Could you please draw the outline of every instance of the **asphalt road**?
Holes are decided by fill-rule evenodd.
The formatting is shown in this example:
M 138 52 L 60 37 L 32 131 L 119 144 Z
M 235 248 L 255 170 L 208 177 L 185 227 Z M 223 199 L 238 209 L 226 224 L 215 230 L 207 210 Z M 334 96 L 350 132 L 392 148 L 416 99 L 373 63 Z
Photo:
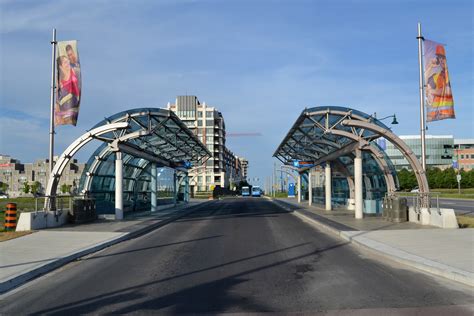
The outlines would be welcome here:
M 0 303 L 0 314 L 15 315 L 34 313 L 61 315 L 119 313 L 155 314 L 247 312 L 306 312 L 311 315 L 318 311 L 341 310 L 349 314 L 356 311 L 362 315 L 411 312 L 429 315 L 443 315 L 455 312 L 470 314 L 465 307 L 474 303 L 472 289 L 459 284 L 399 267 L 367 256 L 349 244 L 319 231 L 264 198 L 234 198 L 220 201 L 143 236 L 124 242 L 72 263 L 33 282 L 12 294 L 3 297 Z

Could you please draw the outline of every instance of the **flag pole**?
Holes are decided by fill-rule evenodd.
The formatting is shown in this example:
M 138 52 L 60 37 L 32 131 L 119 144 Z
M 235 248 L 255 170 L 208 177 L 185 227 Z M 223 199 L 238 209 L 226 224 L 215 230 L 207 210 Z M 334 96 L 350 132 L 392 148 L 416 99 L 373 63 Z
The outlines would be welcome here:
M 418 43 L 418 51 L 419 73 L 419 82 L 420 104 L 420 118 L 421 140 L 421 159 L 423 171 L 427 172 L 426 171 L 426 154 L 425 133 L 426 130 L 425 125 L 425 118 L 424 99 L 424 95 L 423 72 L 422 49 L 422 42 L 424 39 L 421 32 L 421 23 L 418 23 L 418 37 L 417 35 Z
M 49 136 L 50 134 L 49 155 L 49 176 L 51 177 L 54 164 L 54 136 L 55 132 L 54 125 L 54 112 L 56 84 L 56 43 L 57 45 L 56 36 L 56 30 L 57 29 L 53 28 L 53 37 L 51 42 L 52 48 L 52 61 L 51 66 L 52 70 L 51 77 L 51 87 L 50 110 L 50 129 Z M 49 210 L 55 210 L 54 203 L 54 199 L 55 193 L 51 193 L 54 195 L 49 198 Z

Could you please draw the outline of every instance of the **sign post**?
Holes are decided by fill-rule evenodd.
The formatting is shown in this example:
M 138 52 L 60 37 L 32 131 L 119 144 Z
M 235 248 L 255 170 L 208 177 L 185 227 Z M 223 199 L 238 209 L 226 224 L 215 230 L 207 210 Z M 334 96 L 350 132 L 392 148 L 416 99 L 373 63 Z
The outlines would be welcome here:
M 458 183 L 458 194 L 461 194 L 461 190 L 460 186 L 461 178 L 462 180 L 461 174 L 457 174 L 456 178 Z

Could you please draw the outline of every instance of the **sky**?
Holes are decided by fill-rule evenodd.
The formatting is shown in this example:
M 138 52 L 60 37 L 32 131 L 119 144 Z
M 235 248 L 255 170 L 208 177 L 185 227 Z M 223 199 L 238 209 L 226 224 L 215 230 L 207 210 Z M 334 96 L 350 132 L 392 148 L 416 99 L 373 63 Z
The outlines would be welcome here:
M 179 95 L 196 95 L 200 101 L 217 108 L 224 116 L 227 133 L 260 133 L 261 137 L 227 137 L 227 147 L 236 154 L 249 160 L 249 177 L 261 184 L 271 174 L 274 162 L 273 153 L 304 108 L 316 106 L 346 106 L 380 117 L 396 114 L 399 123 L 392 130 L 399 135 L 420 134 L 417 23 L 422 23 L 423 37 L 445 44 L 457 119 L 429 123 L 427 133 L 431 135 L 452 135 L 456 138 L 474 138 L 473 83 L 473 1 L 406 1 L 359 0 L 355 1 L 203 0 L 126 1 L 122 0 L 80 1 L 26 1 L 0 0 L 0 152 L 28 163 L 49 156 L 49 129 L 52 29 L 57 28 L 57 40 L 78 40 L 82 80 L 82 102 L 77 126 L 59 126 L 56 131 L 55 154 L 59 155 L 71 142 L 104 118 L 121 111 L 139 107 L 165 107 Z M 78 151 L 76 158 L 85 163 L 97 143 Z

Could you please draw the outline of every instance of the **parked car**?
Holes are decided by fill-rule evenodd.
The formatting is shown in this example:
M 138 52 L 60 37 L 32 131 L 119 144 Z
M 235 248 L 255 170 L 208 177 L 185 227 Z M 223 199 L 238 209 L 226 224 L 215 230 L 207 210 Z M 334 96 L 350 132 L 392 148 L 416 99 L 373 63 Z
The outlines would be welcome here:
M 4 194 L 0 194 L 0 199 L 4 199 L 8 198 L 8 196 Z
M 413 189 L 409 192 L 414 193 L 419 193 L 419 188 L 417 187 Z

